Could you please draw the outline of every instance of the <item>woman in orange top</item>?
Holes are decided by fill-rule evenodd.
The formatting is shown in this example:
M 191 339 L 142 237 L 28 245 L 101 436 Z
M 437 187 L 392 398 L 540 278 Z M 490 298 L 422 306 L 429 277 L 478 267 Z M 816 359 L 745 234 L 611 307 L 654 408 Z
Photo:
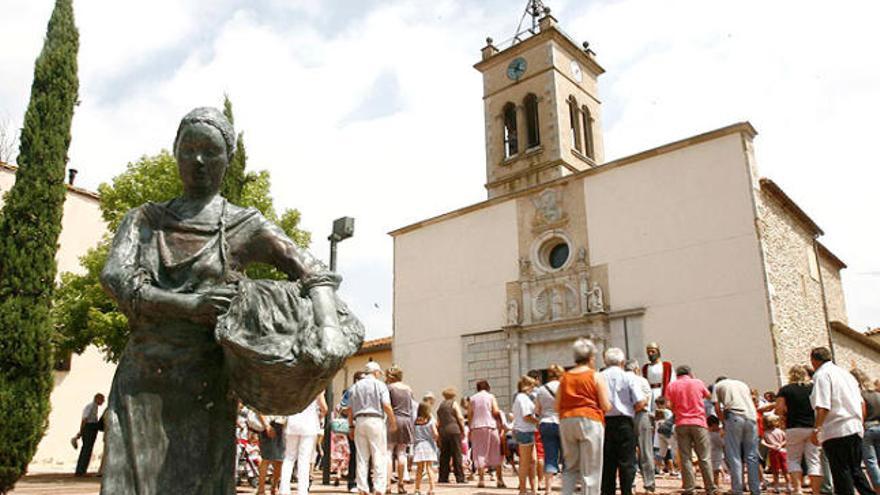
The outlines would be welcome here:
M 599 495 L 601 490 L 602 464 L 604 436 L 604 414 L 611 409 L 608 386 L 603 376 L 595 370 L 596 347 L 590 339 L 580 338 L 572 346 L 576 366 L 565 373 L 561 379 L 557 395 L 557 409 L 560 420 L 560 433 L 565 464 L 563 475 L 562 495 L 573 495 L 576 484 L 581 483 L 584 495 Z

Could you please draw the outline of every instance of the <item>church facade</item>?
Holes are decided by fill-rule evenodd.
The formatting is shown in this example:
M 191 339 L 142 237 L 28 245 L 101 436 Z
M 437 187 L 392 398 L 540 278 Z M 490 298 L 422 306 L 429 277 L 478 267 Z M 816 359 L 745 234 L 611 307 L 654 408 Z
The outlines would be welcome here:
M 486 148 L 486 200 L 394 231 L 394 359 L 406 372 L 407 381 L 417 390 L 438 390 L 451 384 L 470 394 L 477 380 L 487 379 L 503 404 L 508 404 L 519 375 L 554 364 L 571 366 L 570 345 L 576 337 L 589 336 L 602 348 L 616 346 L 644 363 L 646 342 L 657 341 L 665 359 L 692 366 L 699 377 L 712 381 L 719 374 L 740 378 L 763 390 L 777 388 L 792 364 L 805 362 L 811 346 L 831 345 L 862 360 L 870 373 L 880 376 L 880 348 L 869 339 L 849 344 L 861 334 L 848 328 L 840 272 L 846 265 L 816 240 L 823 232 L 773 181 L 760 176 L 753 155 L 754 128 L 745 121 L 609 162 L 604 161 L 598 79 L 604 71 L 588 48 L 578 46 L 558 28 L 556 20 L 546 12 L 532 36 L 500 51 L 488 39 L 476 68 L 483 74 Z

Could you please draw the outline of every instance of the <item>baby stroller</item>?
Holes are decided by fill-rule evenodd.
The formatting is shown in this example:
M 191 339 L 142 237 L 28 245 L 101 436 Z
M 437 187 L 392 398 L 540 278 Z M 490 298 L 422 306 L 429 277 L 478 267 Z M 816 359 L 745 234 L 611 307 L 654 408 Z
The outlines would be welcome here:
M 241 485 L 245 483 L 249 484 L 252 488 L 256 488 L 258 484 L 258 468 L 260 461 L 259 451 L 256 445 L 246 439 L 238 438 L 236 441 L 237 449 L 236 456 L 237 460 L 236 467 L 236 481 L 237 485 Z

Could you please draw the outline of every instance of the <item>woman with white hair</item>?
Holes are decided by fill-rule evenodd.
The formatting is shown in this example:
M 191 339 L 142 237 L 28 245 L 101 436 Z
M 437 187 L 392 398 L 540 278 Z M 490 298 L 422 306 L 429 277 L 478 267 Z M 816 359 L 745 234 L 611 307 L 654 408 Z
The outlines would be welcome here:
M 560 432 L 564 462 L 562 495 L 571 495 L 579 482 L 582 487 L 584 495 L 599 495 L 601 488 L 602 466 L 604 439 L 604 414 L 611 409 L 608 386 L 603 376 L 595 370 L 596 347 L 590 339 L 580 338 L 572 346 L 574 361 L 576 366 L 565 373 L 560 380 L 557 396 L 556 408 L 560 419 Z

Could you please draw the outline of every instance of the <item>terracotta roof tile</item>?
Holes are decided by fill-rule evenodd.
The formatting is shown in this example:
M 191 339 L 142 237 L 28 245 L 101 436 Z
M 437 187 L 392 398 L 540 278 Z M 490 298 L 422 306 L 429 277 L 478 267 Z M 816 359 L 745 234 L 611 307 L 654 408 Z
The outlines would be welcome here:
M 387 349 L 391 348 L 392 341 L 392 337 L 387 337 L 376 339 L 364 341 L 364 342 L 361 348 L 361 352 L 368 351 L 375 351 Z
M 382 338 L 364 341 L 361 347 L 354 355 L 360 355 L 369 354 L 377 352 L 390 351 L 392 348 L 392 336 Z

